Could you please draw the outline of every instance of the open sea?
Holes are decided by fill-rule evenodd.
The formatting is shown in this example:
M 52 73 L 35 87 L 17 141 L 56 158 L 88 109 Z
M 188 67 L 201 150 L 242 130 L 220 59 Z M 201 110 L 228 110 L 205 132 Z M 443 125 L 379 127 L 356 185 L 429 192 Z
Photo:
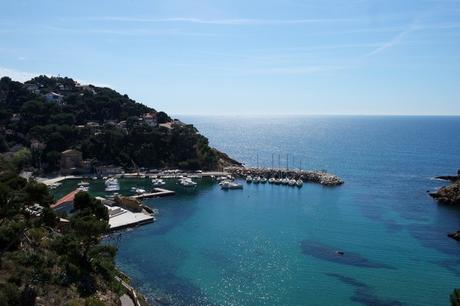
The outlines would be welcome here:
M 460 287 L 460 244 L 445 235 L 451 231 L 460 230 L 460 209 L 439 205 L 427 195 L 427 190 L 434 190 L 448 183 L 432 178 L 438 175 L 455 174 L 460 167 L 460 117 L 336 117 L 332 116 L 290 117 L 218 117 L 181 116 L 181 120 L 195 125 L 201 133 L 209 138 L 210 144 L 247 165 L 271 166 L 274 153 L 274 165 L 285 167 L 289 156 L 289 167 L 308 169 L 325 169 L 342 177 L 346 183 L 338 187 L 326 187 L 316 184 L 305 184 L 302 188 L 265 184 L 244 184 L 244 190 L 223 191 L 210 180 L 201 180 L 196 190 L 190 191 L 170 181 L 166 187 L 178 191 L 176 196 L 145 201 L 149 206 L 160 209 L 157 222 L 116 234 L 110 239 L 119 246 L 117 265 L 132 278 L 134 285 L 154 303 L 155 297 L 165 297 L 175 305 L 449 305 L 449 295 L 454 287 Z M 337 250 L 344 251 L 344 256 L 336 255 Z

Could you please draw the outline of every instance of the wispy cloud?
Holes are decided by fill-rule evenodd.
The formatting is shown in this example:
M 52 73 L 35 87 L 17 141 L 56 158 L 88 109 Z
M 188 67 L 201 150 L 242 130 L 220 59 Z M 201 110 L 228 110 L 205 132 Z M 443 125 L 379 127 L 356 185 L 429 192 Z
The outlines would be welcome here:
M 230 70 L 238 74 L 243 75 L 303 75 L 323 73 L 334 72 L 342 70 L 349 69 L 349 66 L 341 65 L 320 65 L 318 66 L 303 66 L 281 67 L 273 67 L 251 68 L 247 68 L 234 70 Z
M 70 33 L 83 34 L 105 34 L 109 35 L 132 36 L 211 36 L 217 36 L 217 34 L 198 32 L 193 32 L 176 29 L 153 30 L 145 29 L 117 30 L 111 29 L 84 28 L 74 28 L 55 26 L 45 26 L 44 29 L 53 31 Z
M 201 24 L 224 25 L 244 26 L 245 25 L 270 25 L 297 24 L 320 23 L 347 22 L 350 21 L 355 21 L 355 19 L 344 18 L 336 19 L 264 19 L 246 18 L 224 19 L 206 19 L 190 17 L 181 17 L 159 18 L 126 17 L 122 16 L 104 16 L 102 17 L 90 17 L 84 18 L 85 20 L 98 21 L 111 21 L 126 22 L 149 23 L 186 23 Z
M 399 33 L 391 39 L 380 46 L 374 49 L 365 55 L 364 57 L 368 57 L 373 56 L 384 51 L 393 47 L 401 43 L 405 37 L 409 35 L 411 33 L 421 28 L 417 25 L 417 22 L 412 22 L 411 25 Z

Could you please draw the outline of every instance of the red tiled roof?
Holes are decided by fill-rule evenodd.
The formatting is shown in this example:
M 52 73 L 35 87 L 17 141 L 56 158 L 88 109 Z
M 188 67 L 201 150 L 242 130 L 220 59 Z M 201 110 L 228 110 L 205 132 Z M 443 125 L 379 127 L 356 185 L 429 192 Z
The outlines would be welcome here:
M 73 191 L 66 195 L 60 199 L 55 203 L 50 206 L 50 207 L 54 209 L 64 204 L 64 203 L 73 202 L 75 196 L 80 190 L 77 189 Z

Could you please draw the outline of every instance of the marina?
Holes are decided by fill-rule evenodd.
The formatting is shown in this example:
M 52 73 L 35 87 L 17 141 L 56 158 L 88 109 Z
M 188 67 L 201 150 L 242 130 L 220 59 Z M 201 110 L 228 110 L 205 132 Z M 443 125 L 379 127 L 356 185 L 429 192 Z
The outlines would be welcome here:
M 267 168 L 253 167 L 228 167 L 224 170 L 228 173 L 240 178 L 245 178 L 247 182 L 258 183 L 263 183 L 267 182 L 277 184 L 284 184 L 301 186 L 303 182 L 317 183 L 326 186 L 336 186 L 344 184 L 344 180 L 336 175 L 323 171 L 315 170 L 311 171 L 295 169 Z

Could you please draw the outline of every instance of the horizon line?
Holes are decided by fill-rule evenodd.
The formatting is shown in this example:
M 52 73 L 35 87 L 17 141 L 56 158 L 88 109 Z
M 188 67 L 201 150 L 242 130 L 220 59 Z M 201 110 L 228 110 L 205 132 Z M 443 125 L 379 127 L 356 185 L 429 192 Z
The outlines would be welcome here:
M 188 114 L 184 113 L 180 114 L 174 113 L 169 113 L 173 117 L 183 116 L 196 117 L 460 117 L 460 114 L 341 114 L 337 113 L 325 114 L 307 114 L 309 113 L 301 114 L 288 114 L 290 113 L 282 114 L 263 114 L 259 113 L 243 114 L 236 113 L 226 114 L 197 114 L 199 113 Z

